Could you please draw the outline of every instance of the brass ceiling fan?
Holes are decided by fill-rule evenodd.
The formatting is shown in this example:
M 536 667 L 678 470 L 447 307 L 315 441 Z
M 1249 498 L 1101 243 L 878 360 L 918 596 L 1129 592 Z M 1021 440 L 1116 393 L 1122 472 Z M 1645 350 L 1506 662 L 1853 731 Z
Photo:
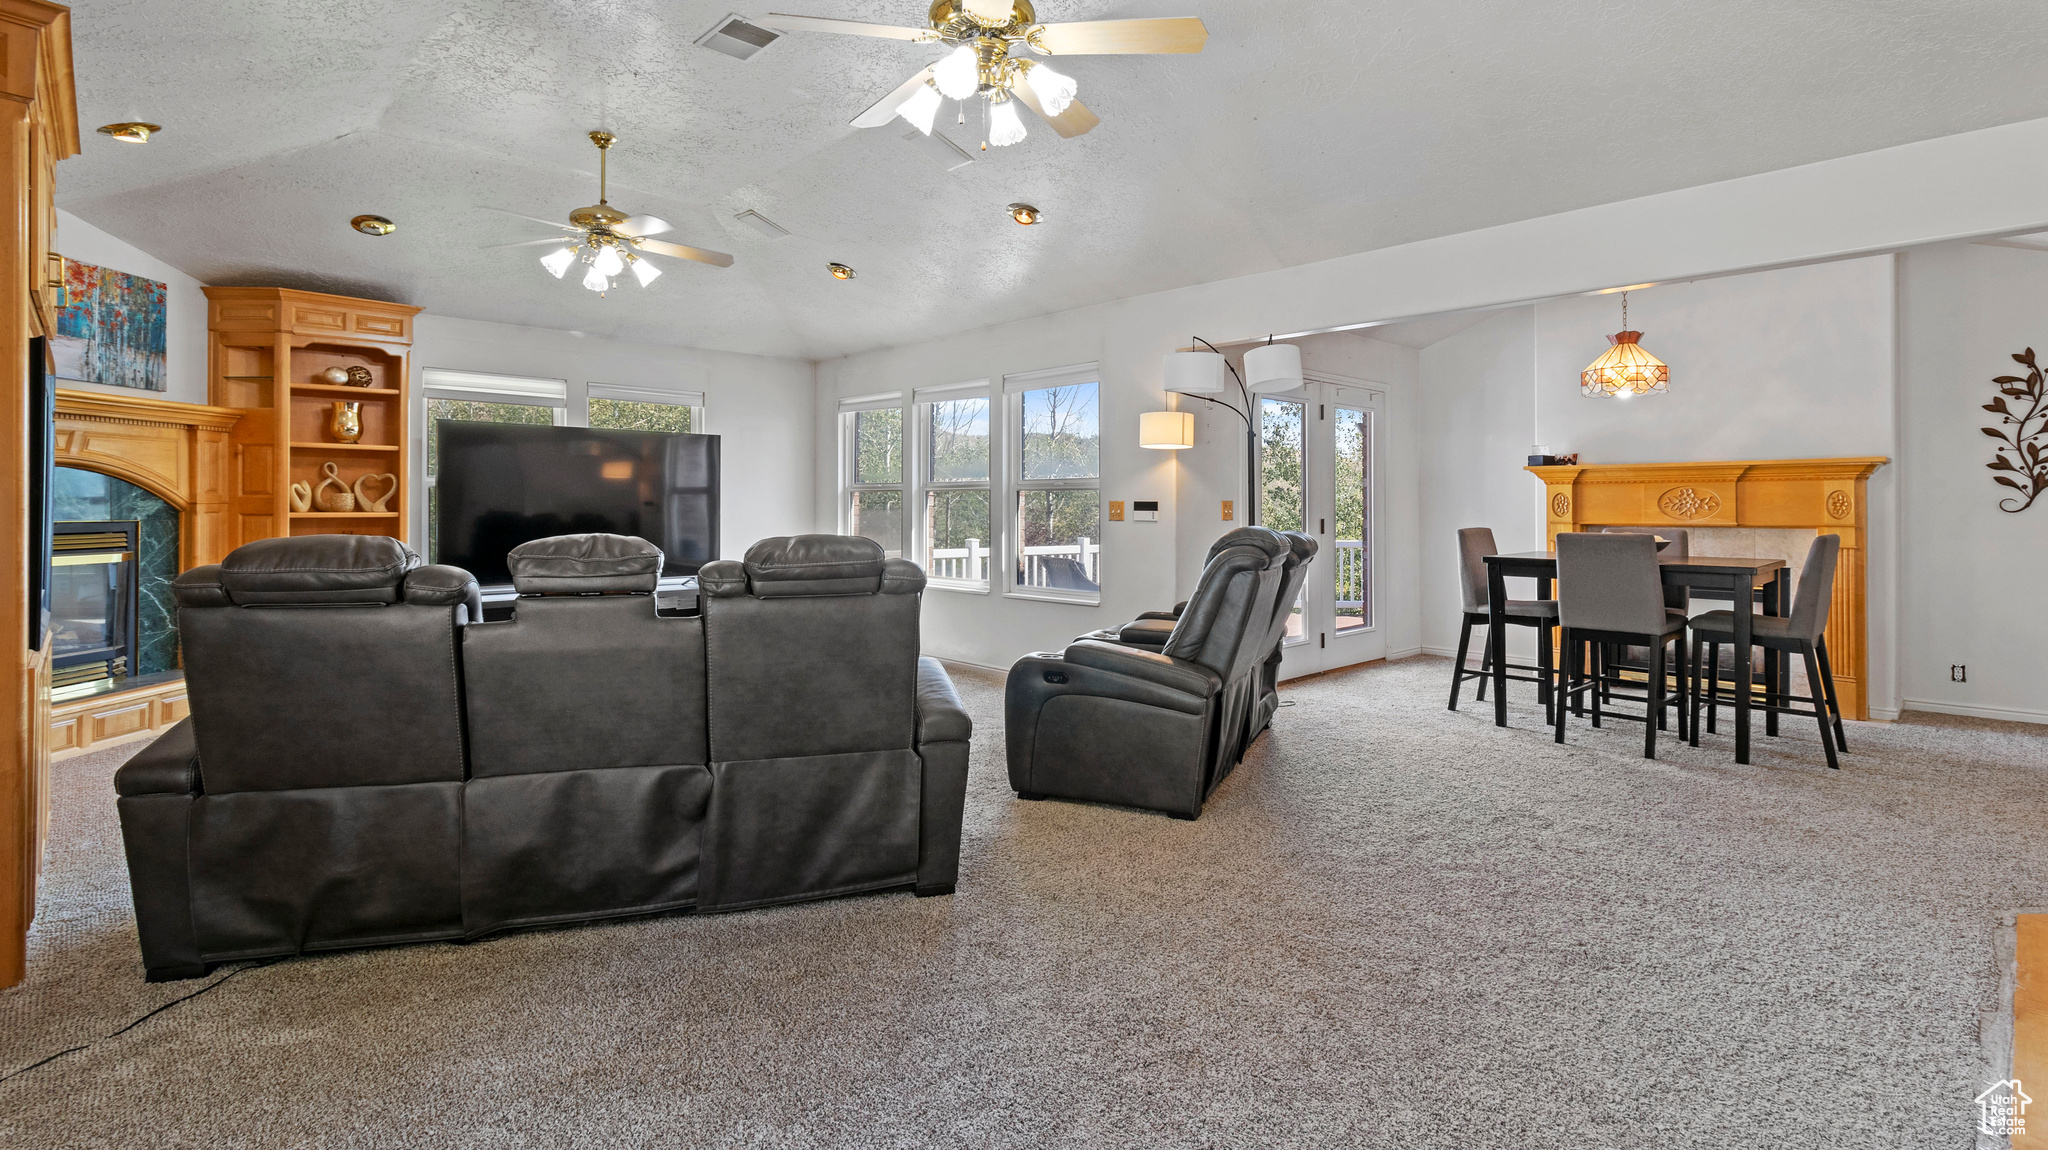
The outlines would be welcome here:
M 1030 0 L 934 0 L 928 12 L 928 28 L 895 27 L 847 20 L 771 14 L 765 23 L 785 30 L 827 32 L 952 45 L 952 52 L 906 81 L 851 122 L 855 127 L 876 127 L 898 115 L 928 135 L 943 99 L 983 99 L 987 114 L 985 144 L 1008 145 L 1021 141 L 1027 133 L 1014 105 L 1021 102 L 1045 119 L 1062 138 L 1084 135 L 1101 121 L 1075 98 L 1077 82 L 1038 61 L 1011 54 L 1021 48 L 1040 55 L 1200 53 L 1208 34 L 1199 18 L 1160 18 L 1040 24 Z
M 563 231 L 568 235 L 492 246 L 501 248 L 559 244 L 559 249 L 541 258 L 542 265 L 559 280 L 579 258 L 586 266 L 582 285 L 602 295 L 621 272 L 630 269 L 638 283 L 644 288 L 663 272 L 644 256 L 650 254 L 690 260 L 725 268 L 734 263 L 731 255 L 650 238 L 673 230 L 669 223 L 651 215 L 630 215 L 608 204 L 606 193 L 606 158 L 617 137 L 606 131 L 592 131 L 588 136 L 600 151 L 600 197 L 598 203 L 573 210 L 566 225 L 496 208 L 487 209 Z

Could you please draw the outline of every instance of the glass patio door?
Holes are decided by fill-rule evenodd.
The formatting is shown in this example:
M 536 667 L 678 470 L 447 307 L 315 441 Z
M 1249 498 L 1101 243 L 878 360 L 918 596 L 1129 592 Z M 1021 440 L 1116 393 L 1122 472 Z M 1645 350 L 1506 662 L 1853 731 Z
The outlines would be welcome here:
M 1380 391 L 1313 378 L 1297 391 L 1260 396 L 1260 524 L 1279 530 L 1302 530 L 1316 538 L 1320 548 L 1291 615 L 1283 648 L 1283 679 L 1382 658 L 1386 652 L 1384 633 L 1376 621 L 1374 564 L 1377 472 L 1384 400 Z

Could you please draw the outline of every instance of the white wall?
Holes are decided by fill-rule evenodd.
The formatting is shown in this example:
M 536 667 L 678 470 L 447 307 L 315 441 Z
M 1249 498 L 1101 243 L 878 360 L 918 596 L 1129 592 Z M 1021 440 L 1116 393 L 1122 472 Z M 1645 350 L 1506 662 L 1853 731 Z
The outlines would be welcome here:
M 423 370 L 430 367 L 568 380 L 572 414 L 587 402 L 587 386 L 593 382 L 704 394 L 706 432 L 722 436 L 721 555 L 736 559 L 759 538 L 809 531 L 814 521 L 814 462 L 820 455 L 813 439 L 814 369 L 810 362 L 613 340 L 556 330 L 531 328 L 422 314 L 416 319 L 412 382 L 417 403 Z M 414 486 L 414 539 L 425 540 L 426 488 L 422 482 Z M 412 445 L 414 474 L 424 476 L 424 420 L 415 419 Z
M 1498 549 L 1507 552 L 1535 549 L 1541 544 L 1540 521 L 1532 511 L 1541 501 L 1528 490 L 1533 479 L 1522 471 L 1535 424 L 1533 369 L 1535 354 L 1534 308 L 1520 307 L 1502 311 L 1479 324 L 1422 349 L 1419 354 L 1421 387 L 1420 604 L 1421 646 L 1434 654 L 1455 654 L 1463 607 L 1455 531 L 1467 527 L 1492 527 Z M 1533 640 L 1526 629 L 1511 629 L 1511 653 L 1518 657 L 1534 654 Z
M 57 213 L 56 251 L 70 259 L 163 282 L 167 285 L 166 392 L 158 393 L 73 381 L 61 381 L 60 386 L 115 394 L 138 395 L 195 403 L 206 402 L 207 302 L 198 280 L 60 209 Z
M 1997 444 L 1979 429 L 1997 424 L 1997 417 L 1981 408 L 1997 396 L 1993 376 L 2026 374 L 2010 357 L 2028 347 L 2048 354 L 2048 252 L 1952 243 L 1901 255 L 1900 321 L 1903 547 L 1901 561 L 1899 688 L 1906 708 L 2048 723 L 2048 617 L 2039 606 L 2048 560 L 2048 497 L 2016 515 L 1998 510 L 1999 500 L 2018 494 L 1994 483 L 1988 467 Z M 1951 682 L 1950 665 L 1967 666 L 1967 682 Z

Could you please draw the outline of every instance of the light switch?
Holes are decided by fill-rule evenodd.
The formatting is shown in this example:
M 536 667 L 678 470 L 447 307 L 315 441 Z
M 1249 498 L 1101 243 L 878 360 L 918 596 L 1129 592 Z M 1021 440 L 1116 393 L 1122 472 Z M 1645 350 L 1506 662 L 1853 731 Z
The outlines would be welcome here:
M 1109 506 L 1108 520 L 1113 521 L 1124 521 L 1124 501 L 1110 501 Z
M 1233 521 L 1234 517 L 1233 500 L 1223 500 L 1221 503 L 1221 519 L 1226 522 Z

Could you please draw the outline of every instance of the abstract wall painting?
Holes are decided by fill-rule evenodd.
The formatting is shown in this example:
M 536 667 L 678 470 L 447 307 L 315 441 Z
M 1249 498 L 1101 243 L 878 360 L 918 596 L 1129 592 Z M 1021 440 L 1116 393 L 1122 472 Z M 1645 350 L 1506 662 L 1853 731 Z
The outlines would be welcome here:
M 51 342 L 57 377 L 61 379 L 155 391 L 166 391 L 167 290 L 165 283 L 67 259 L 65 273 L 68 305 L 58 311 L 56 338 Z

